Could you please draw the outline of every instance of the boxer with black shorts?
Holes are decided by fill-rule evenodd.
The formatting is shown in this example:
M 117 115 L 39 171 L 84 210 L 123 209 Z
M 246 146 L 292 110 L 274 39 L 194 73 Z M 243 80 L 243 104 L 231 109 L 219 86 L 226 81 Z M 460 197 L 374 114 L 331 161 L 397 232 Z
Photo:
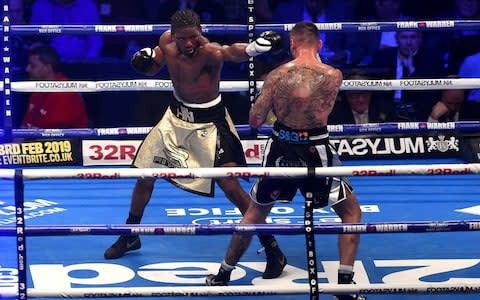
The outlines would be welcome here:
M 159 45 L 154 48 L 144 48 L 135 53 L 132 59 L 134 69 L 144 74 L 153 75 L 159 72 L 162 67 L 167 66 L 174 88 L 174 99 L 160 121 L 151 131 L 142 143 L 133 162 L 133 167 L 144 168 L 160 168 L 164 167 L 183 168 L 245 166 L 244 154 L 236 131 L 226 109 L 223 104 L 219 92 L 220 74 L 224 61 L 243 62 L 254 56 L 270 51 L 277 51 L 281 46 L 281 37 L 273 31 L 264 32 L 250 44 L 240 43 L 224 46 L 211 42 L 203 36 L 199 16 L 192 10 L 179 10 L 171 17 L 171 29 L 163 33 L 159 39 Z M 133 191 L 127 224 L 139 224 L 153 191 L 155 179 L 139 178 Z M 263 278 L 274 278 L 279 276 L 285 266 L 285 258 L 273 235 L 263 235 L 258 237 L 266 250 L 267 264 Z M 237 178 L 223 178 L 215 180 L 228 198 L 244 214 L 252 201 L 249 195 L 241 187 Z M 115 259 L 121 257 L 128 251 L 139 249 L 141 244 L 138 236 L 121 235 L 119 239 L 104 252 L 105 259 Z M 207 196 L 214 196 L 214 184 L 212 179 L 188 179 L 173 178 L 169 180 L 179 187 L 191 192 Z
M 262 89 L 250 111 L 249 124 L 255 129 L 264 123 L 269 112 L 273 112 L 277 119 L 271 136 L 267 142 L 262 166 L 271 167 L 320 167 L 337 166 L 341 164 L 335 150 L 329 143 L 327 124 L 328 117 L 332 110 L 342 82 L 342 75 L 340 71 L 321 62 L 317 55 L 323 43 L 319 38 L 319 32 L 315 24 L 307 22 L 298 22 L 292 29 L 290 36 L 290 50 L 294 59 L 278 67 L 269 73 L 264 82 Z M 291 201 L 298 188 L 304 196 L 308 192 L 313 193 L 315 207 L 332 206 L 335 211 L 344 223 L 359 223 L 361 219 L 361 211 L 355 195 L 347 178 L 336 177 L 292 179 L 258 178 L 251 191 L 252 201 L 240 224 L 264 224 L 267 216 L 276 201 Z M 234 234 L 219 272 L 215 275 L 211 273 L 206 280 L 207 285 L 227 285 L 231 271 L 240 259 L 251 241 L 251 235 Z M 359 242 L 359 234 L 340 234 L 338 243 L 340 259 L 340 265 L 338 271 L 338 284 L 353 284 L 353 267 Z M 334 299 L 367 299 L 362 295 L 337 295 Z

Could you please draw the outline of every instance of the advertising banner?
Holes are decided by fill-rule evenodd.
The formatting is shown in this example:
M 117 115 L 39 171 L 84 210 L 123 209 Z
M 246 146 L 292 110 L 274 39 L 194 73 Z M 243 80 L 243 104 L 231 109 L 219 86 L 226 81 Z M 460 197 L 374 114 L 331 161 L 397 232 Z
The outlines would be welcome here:
M 52 139 L 48 140 L 21 142 L 4 144 L 0 144 L 0 167 L 5 168 L 12 168 L 30 166 L 65 166 L 82 165 L 80 148 L 79 147 L 79 141 L 63 139 Z
M 414 159 L 437 158 L 448 158 L 459 157 L 462 153 L 464 147 L 462 137 L 455 133 L 428 133 L 430 134 L 418 135 L 390 134 L 357 136 L 359 135 L 345 136 L 336 136 L 330 137 L 330 142 L 337 150 L 339 155 L 342 160 L 384 159 Z M 86 166 L 105 165 L 130 165 L 142 140 L 83 140 L 82 143 L 83 163 Z M 246 160 L 248 164 L 261 164 L 265 149 L 266 139 L 258 139 L 254 140 L 241 140 Z

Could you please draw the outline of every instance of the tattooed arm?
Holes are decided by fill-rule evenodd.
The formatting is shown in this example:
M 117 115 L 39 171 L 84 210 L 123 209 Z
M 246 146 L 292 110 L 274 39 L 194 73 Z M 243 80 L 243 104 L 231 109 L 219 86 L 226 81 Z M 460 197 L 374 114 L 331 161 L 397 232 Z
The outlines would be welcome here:
M 281 75 L 281 67 L 270 72 L 264 81 L 264 84 L 261 91 L 257 96 L 256 100 L 253 106 L 250 111 L 249 118 L 249 123 L 252 128 L 257 128 L 262 125 L 265 121 L 269 112 L 273 106 L 273 100 L 276 95 L 276 91 L 275 87 Z

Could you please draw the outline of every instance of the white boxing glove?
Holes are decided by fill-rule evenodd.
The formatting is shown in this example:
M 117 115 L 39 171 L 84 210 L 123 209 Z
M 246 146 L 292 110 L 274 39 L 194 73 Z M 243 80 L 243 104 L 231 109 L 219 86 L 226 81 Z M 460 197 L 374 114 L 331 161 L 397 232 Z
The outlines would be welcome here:
M 262 33 L 261 33 L 259 37 L 254 41 L 252 43 L 248 44 L 245 50 L 248 56 L 253 57 L 263 53 L 271 51 L 276 54 L 282 50 L 282 41 L 281 36 L 277 33 L 273 31 L 267 31 Z

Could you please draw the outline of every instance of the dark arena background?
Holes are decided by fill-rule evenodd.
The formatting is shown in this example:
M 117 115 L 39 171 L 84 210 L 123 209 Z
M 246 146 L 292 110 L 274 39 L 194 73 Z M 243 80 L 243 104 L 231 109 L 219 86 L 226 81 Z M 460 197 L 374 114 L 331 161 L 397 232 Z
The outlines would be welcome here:
M 140 226 L 125 226 L 135 179 L 142 176 L 164 178 L 193 174 L 197 176 L 238 176 L 248 180 L 240 180 L 242 187 L 248 192 L 257 176 L 311 176 L 311 170 L 263 170 L 260 166 L 272 124 L 265 124 L 256 131 L 248 125 L 248 112 L 269 71 L 291 59 L 288 34 L 295 22 L 304 20 L 316 23 L 325 44 L 318 55 L 323 62 L 341 70 L 344 80 L 329 122 L 330 142 L 337 150 L 344 167 L 332 168 L 330 176 L 349 176 L 362 211 L 362 224 L 343 226 L 331 207 L 313 210 L 317 275 L 321 299 L 331 298 L 333 292 L 338 292 L 337 271 L 339 263 L 337 245 L 338 233 L 357 232 L 362 235 L 355 266 L 355 289 L 371 299 L 460 300 L 480 299 L 480 257 L 478 249 L 480 224 L 480 21 L 480 1 L 476 0 L 350 0 L 213 1 L 43 0 L 2 0 L 3 16 L 0 153 L 0 299 L 54 298 L 65 297 L 133 298 L 202 299 L 258 299 L 317 299 L 311 292 L 304 229 L 305 199 L 298 193 L 292 203 L 277 203 L 267 218 L 267 226 L 237 227 L 242 215 L 215 185 L 215 198 L 201 197 L 177 188 L 165 180 L 158 180 Z M 153 78 L 136 73 L 130 65 L 131 55 L 140 48 L 157 46 L 159 36 L 169 28 L 170 16 L 179 8 L 191 7 L 201 16 L 203 35 L 220 44 L 252 41 L 261 31 L 272 30 L 282 34 L 284 44 L 281 53 L 261 55 L 244 63 L 224 63 L 219 90 L 240 136 L 248 168 L 228 171 L 193 169 L 148 170 L 129 168 L 143 139 L 164 114 L 174 87 L 165 68 Z M 237 266 L 227 287 L 206 287 L 204 277 L 217 271 L 234 231 L 273 230 L 289 262 L 279 279 L 262 279 L 266 258 L 256 237 Z M 89 119 L 86 127 L 26 127 L 25 117 L 32 95 L 44 93 L 80 93 Z M 64 81 L 33 79 L 29 59 L 29 50 L 40 43 L 49 44 L 59 52 Z M 103 255 L 120 233 L 140 233 L 143 247 L 115 260 L 106 260 Z M 361 122 L 347 108 L 351 96 L 369 96 L 369 120 Z M 413 72 L 398 69 L 397 51 L 404 46 L 415 50 Z M 434 109 L 438 102 L 450 103 L 459 100 L 443 118 L 435 118 Z M 318 167 L 317 176 L 328 176 Z

